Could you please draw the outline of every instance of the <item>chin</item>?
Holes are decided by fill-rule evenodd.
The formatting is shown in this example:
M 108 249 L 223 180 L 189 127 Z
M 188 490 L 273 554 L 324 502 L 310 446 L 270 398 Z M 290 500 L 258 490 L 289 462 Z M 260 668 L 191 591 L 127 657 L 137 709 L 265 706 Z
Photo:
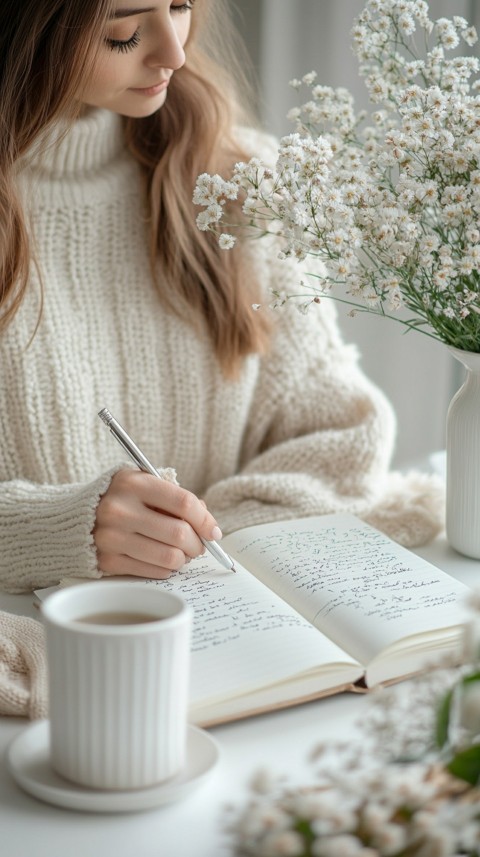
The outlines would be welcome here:
M 121 115 L 130 118 L 144 118 L 154 114 L 162 107 L 166 99 L 166 92 L 163 92 L 156 96 L 151 98 L 142 98 L 140 97 L 128 98 L 124 104 L 119 104 L 115 107 L 110 108 Z
M 120 110 L 114 111 L 127 118 L 131 118 L 136 119 L 145 118 L 154 114 L 160 109 L 162 105 L 157 106 L 149 109 L 135 111 L 131 110 Z

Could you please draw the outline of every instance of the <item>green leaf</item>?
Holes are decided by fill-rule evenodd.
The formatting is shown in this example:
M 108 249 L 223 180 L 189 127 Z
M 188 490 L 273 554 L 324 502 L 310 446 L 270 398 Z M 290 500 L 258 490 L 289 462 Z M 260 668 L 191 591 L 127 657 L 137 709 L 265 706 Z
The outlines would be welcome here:
M 467 782 L 473 786 L 479 784 L 480 780 L 480 745 L 475 745 L 467 749 L 458 753 L 450 762 L 446 767 L 454 776 Z
M 302 857 L 311 857 L 311 846 L 315 839 L 315 834 L 313 833 L 310 821 L 305 819 L 298 819 L 294 826 L 294 830 L 301 834 L 304 840 L 305 850 L 301 856 Z
M 441 702 L 437 712 L 435 732 L 435 739 L 437 747 L 442 748 L 448 743 L 448 735 L 452 697 L 456 687 L 467 685 L 471 683 L 480 682 L 480 672 L 476 672 L 465 676 L 445 695 Z
M 452 700 L 453 692 L 451 689 L 444 697 L 441 702 L 437 713 L 435 735 L 435 739 L 437 747 L 441 748 L 445 746 L 448 740 L 448 734 L 451 702 Z
M 465 676 L 461 679 L 461 684 L 465 685 L 471 683 L 479 682 L 480 680 L 480 672 L 474 672 L 476 673 L 472 673 Z

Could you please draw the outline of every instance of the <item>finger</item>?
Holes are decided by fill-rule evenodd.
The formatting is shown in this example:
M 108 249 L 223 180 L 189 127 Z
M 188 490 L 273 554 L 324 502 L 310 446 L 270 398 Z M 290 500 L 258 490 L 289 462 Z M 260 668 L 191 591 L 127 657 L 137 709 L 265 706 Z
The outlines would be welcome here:
M 177 485 L 160 480 L 148 474 L 141 474 L 146 477 L 145 484 L 145 492 L 142 498 L 146 505 L 188 522 L 196 533 L 203 538 L 210 539 L 218 538 L 218 535 L 214 534 L 214 529 L 218 526 L 215 519 L 207 509 L 193 493 Z
M 180 548 L 189 556 L 193 557 L 203 553 L 203 546 L 199 537 L 189 523 L 162 511 L 146 505 L 145 488 L 145 474 L 141 474 L 141 479 L 132 480 L 132 473 L 127 471 L 116 474 L 113 490 L 109 490 L 102 498 L 98 506 L 94 533 L 97 546 L 104 550 L 128 554 L 122 539 L 135 532 L 145 536 Z M 118 540 L 112 545 L 108 545 L 102 535 L 103 530 L 107 531 L 107 538 L 111 537 L 114 531 L 118 530 Z
M 173 570 L 137 560 L 127 556 L 104 554 L 99 554 L 98 559 L 98 566 L 104 576 L 127 575 L 138 577 L 156 579 L 168 579 L 172 573 Z
M 164 567 L 174 571 L 185 564 L 186 556 L 182 549 L 155 539 L 151 539 L 140 534 L 122 531 L 117 529 L 109 530 L 104 528 L 97 534 L 96 545 L 99 551 L 107 554 L 118 555 L 124 555 L 133 559 L 142 561 L 155 566 Z
M 143 511 L 133 517 L 132 522 L 132 530 L 138 534 L 150 539 L 178 548 L 187 556 L 193 558 L 203 553 L 205 549 L 199 537 L 190 524 L 185 521 L 159 511 L 155 511 L 149 508 L 143 507 Z

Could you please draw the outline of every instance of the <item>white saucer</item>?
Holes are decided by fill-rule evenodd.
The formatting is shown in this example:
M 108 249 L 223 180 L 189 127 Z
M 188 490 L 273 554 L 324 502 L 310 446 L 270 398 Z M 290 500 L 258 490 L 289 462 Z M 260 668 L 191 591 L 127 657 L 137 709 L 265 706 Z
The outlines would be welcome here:
M 166 782 L 144 789 L 125 791 L 106 791 L 89 789 L 70 782 L 59 775 L 49 766 L 49 720 L 35 721 L 13 739 L 7 750 L 7 759 L 10 771 L 18 785 L 31 795 L 45 802 L 70 809 L 92 812 L 120 812 L 145 810 L 178 800 L 198 786 L 217 763 L 219 755 L 218 745 L 210 735 L 202 729 L 189 725 L 187 733 L 187 762 L 181 773 Z

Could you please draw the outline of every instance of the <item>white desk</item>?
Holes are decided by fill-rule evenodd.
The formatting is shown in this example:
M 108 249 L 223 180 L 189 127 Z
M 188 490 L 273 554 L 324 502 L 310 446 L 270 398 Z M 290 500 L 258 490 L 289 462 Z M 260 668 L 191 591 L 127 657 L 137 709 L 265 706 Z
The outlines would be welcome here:
M 89 814 L 60 809 L 38 801 L 19 789 L 6 770 L 4 755 L 9 742 L 28 722 L 22 719 L 0 718 L 0 852 L 3 857 L 127 857 L 226 857 L 232 853 L 222 831 L 223 809 L 227 801 L 242 805 L 246 796 L 245 785 L 254 770 L 262 765 L 291 775 L 292 782 L 307 782 L 313 773 L 307 763 L 308 752 L 322 739 L 347 737 L 368 703 L 367 697 L 346 694 L 212 729 L 221 749 L 221 760 L 204 785 L 178 803 L 137 814 Z M 419 550 L 419 554 L 472 587 L 480 586 L 480 562 L 458 556 L 441 538 L 432 544 Z M 38 617 L 30 596 L 10 596 L 0 592 L 0 609 Z

